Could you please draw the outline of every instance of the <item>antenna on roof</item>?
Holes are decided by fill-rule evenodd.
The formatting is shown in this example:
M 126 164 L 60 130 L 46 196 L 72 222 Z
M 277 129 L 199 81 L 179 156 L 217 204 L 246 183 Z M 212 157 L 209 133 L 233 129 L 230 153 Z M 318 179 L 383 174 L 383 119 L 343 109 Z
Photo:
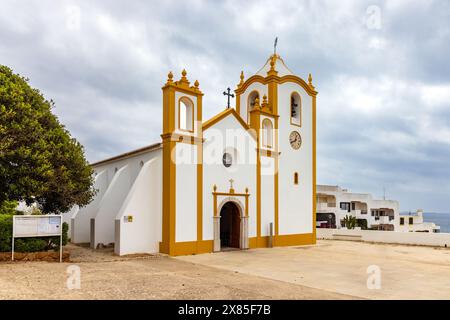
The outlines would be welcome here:
M 386 189 L 384 185 L 383 188 L 383 200 L 386 200 Z

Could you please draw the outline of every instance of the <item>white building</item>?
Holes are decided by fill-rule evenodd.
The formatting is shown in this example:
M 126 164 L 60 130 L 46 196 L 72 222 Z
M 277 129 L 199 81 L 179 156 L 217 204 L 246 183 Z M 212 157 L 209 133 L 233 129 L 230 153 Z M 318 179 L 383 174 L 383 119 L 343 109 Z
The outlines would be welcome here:
M 275 53 L 256 74 L 246 79 L 242 73 L 235 92 L 235 107 L 227 108 L 208 121 L 202 119 L 202 94 L 197 81 L 191 86 L 184 69 L 180 80 L 174 81 L 171 71 L 162 90 L 162 104 L 163 112 L 161 142 L 93 164 L 96 173 L 95 186 L 98 192 L 93 202 L 81 209 L 76 208 L 70 213 L 72 241 L 76 243 L 90 243 L 94 249 L 100 244 L 114 244 L 116 254 L 149 253 L 161 252 L 176 255 L 191 254 L 218 251 L 227 246 L 240 249 L 275 246 L 314 244 L 316 240 L 315 226 L 316 126 L 316 93 L 310 74 L 307 82 L 292 73 Z
M 432 222 L 424 222 L 423 217 L 423 211 L 424 210 L 420 209 L 415 212 L 417 213 L 399 214 L 399 225 L 396 231 L 411 232 L 423 232 L 436 233 L 440 232 L 440 227 Z
M 317 185 L 317 227 L 330 228 L 340 228 L 345 226 L 343 221 L 346 216 L 350 216 L 355 217 L 360 221 L 359 225 L 366 224 L 368 228 L 380 230 L 387 230 L 392 231 L 398 229 L 399 219 L 399 203 L 394 200 L 382 200 L 374 199 L 370 194 L 362 193 L 353 193 L 338 186 Z

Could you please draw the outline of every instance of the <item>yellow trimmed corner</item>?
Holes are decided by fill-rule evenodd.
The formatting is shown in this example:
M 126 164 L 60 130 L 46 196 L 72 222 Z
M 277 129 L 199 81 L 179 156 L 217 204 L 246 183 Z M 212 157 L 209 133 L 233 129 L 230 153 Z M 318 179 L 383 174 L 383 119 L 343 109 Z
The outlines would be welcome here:
M 196 254 L 209 253 L 213 252 L 213 240 L 205 240 L 201 241 L 181 242 L 175 242 L 174 245 L 174 249 L 171 255 L 171 256 L 192 255 Z

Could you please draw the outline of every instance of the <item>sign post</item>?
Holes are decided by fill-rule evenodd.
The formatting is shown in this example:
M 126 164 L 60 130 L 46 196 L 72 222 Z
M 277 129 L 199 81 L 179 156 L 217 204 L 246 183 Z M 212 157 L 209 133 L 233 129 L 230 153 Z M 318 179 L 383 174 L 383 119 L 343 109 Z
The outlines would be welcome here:
M 49 237 L 60 236 L 60 262 L 62 262 L 62 215 L 14 215 L 13 218 L 12 247 L 12 261 L 14 261 L 14 252 L 15 238 L 36 237 Z

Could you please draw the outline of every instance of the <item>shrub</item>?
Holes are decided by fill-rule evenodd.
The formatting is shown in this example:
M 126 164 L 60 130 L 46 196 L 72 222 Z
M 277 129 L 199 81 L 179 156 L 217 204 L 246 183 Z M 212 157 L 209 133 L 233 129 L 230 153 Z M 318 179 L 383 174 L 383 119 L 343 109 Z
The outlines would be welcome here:
M 17 201 L 2 201 L 4 202 L 0 203 L 0 215 L 11 215 L 16 214 L 16 210 L 18 203 Z
M 57 250 L 59 249 L 60 237 L 37 237 L 33 238 L 15 238 L 15 251 L 20 252 L 35 252 L 51 250 L 52 249 Z M 0 252 L 10 252 L 12 248 L 12 215 L 0 215 Z M 63 242 L 63 246 L 67 244 L 68 240 L 68 223 L 63 223 L 62 229 L 63 233 L 62 238 Z
M 356 217 L 352 216 L 350 216 L 346 215 L 343 220 L 345 225 L 347 228 L 348 229 L 354 229 L 357 223 Z

